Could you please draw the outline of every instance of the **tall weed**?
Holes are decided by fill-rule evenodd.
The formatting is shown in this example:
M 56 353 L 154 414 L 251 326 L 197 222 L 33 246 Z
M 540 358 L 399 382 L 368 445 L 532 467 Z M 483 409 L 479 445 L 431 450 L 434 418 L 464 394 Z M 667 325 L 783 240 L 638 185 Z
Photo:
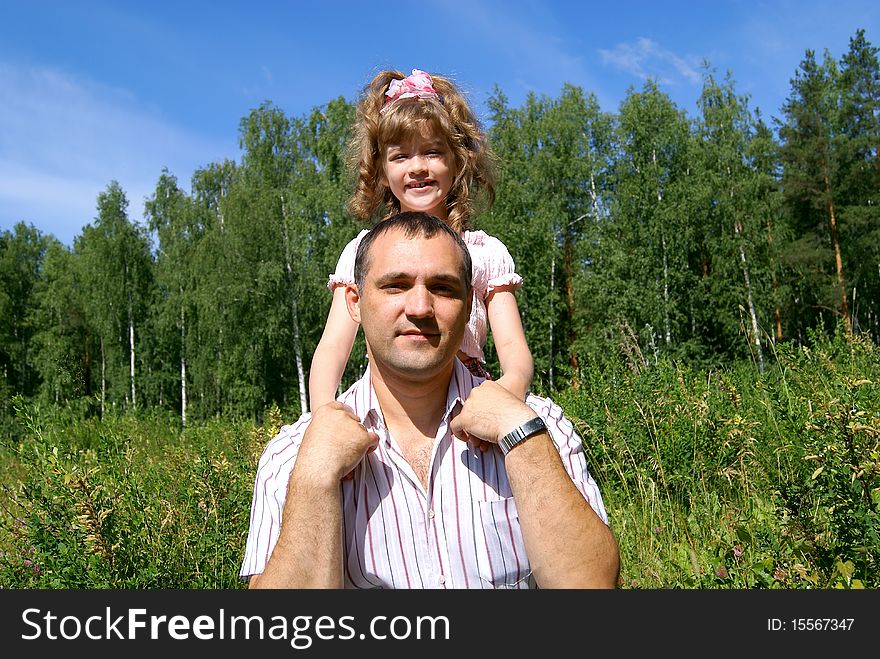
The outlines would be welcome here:
M 770 587 L 797 588 L 878 586 L 880 546 L 880 361 L 877 346 L 863 338 L 814 334 L 808 347 L 778 346 L 773 363 L 762 371 L 749 363 L 728 369 L 694 371 L 669 360 L 641 368 L 607 362 L 573 389 L 556 397 L 583 436 L 587 458 L 604 494 L 621 547 L 623 562 L 622 586 L 639 587 Z
M 244 546 L 257 450 L 264 438 L 250 426 L 217 420 L 182 432 L 173 417 L 156 416 L 51 420 L 19 399 L 16 403 L 18 416 L 29 432 L 12 450 L 25 474 L 16 488 L 7 483 L 2 522 L 6 547 L 0 563 L 0 583 L 7 587 L 57 588 L 237 588 L 245 586 L 237 574 Z

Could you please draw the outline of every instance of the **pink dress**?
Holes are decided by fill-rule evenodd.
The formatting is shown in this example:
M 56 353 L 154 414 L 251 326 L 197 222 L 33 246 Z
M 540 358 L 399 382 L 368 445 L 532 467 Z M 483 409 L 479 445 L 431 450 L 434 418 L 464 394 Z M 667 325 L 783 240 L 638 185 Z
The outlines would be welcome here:
M 487 316 L 486 301 L 490 293 L 497 287 L 510 286 L 515 290 L 523 284 L 523 278 L 515 272 L 514 262 L 507 248 L 500 240 L 481 231 L 465 231 L 461 235 L 470 253 L 473 264 L 473 278 L 474 300 L 468 325 L 460 349 L 471 357 L 484 363 L 485 357 L 483 350 L 487 335 Z M 353 283 L 354 261 L 359 243 L 368 230 L 364 229 L 346 245 L 339 258 L 335 272 L 329 277 L 328 288 L 333 291 L 337 286 Z

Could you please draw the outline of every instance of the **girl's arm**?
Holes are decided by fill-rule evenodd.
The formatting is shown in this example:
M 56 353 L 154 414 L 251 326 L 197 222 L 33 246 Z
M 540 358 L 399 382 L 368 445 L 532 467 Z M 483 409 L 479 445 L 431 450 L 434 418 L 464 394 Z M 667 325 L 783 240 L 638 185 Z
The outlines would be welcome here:
M 524 401 L 531 384 L 533 373 L 533 359 L 527 343 L 512 286 L 501 286 L 493 289 L 486 299 L 487 317 L 502 371 L 502 375 L 497 382 Z
M 310 407 L 312 411 L 323 405 L 336 399 L 337 391 L 355 340 L 359 325 L 348 314 L 345 298 L 345 286 L 341 285 L 334 288 L 332 301 L 323 333 L 312 359 L 309 375 L 309 391 Z

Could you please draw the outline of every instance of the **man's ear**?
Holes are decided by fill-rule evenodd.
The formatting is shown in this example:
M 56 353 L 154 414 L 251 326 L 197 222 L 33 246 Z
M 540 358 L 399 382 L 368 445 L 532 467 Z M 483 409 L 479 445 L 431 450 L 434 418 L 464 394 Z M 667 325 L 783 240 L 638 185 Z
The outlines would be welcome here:
M 354 322 L 360 324 L 360 314 L 359 303 L 360 299 L 359 292 L 357 285 L 353 283 L 346 285 L 345 296 L 347 309 L 350 316 Z

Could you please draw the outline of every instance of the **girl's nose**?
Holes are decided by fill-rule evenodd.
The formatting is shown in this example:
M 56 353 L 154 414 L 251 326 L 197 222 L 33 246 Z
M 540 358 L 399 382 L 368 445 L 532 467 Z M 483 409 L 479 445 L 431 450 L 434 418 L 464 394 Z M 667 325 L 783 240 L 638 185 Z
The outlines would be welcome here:
M 410 173 L 417 174 L 421 174 L 427 172 L 427 160 L 424 156 L 420 155 L 416 155 L 410 158 Z

